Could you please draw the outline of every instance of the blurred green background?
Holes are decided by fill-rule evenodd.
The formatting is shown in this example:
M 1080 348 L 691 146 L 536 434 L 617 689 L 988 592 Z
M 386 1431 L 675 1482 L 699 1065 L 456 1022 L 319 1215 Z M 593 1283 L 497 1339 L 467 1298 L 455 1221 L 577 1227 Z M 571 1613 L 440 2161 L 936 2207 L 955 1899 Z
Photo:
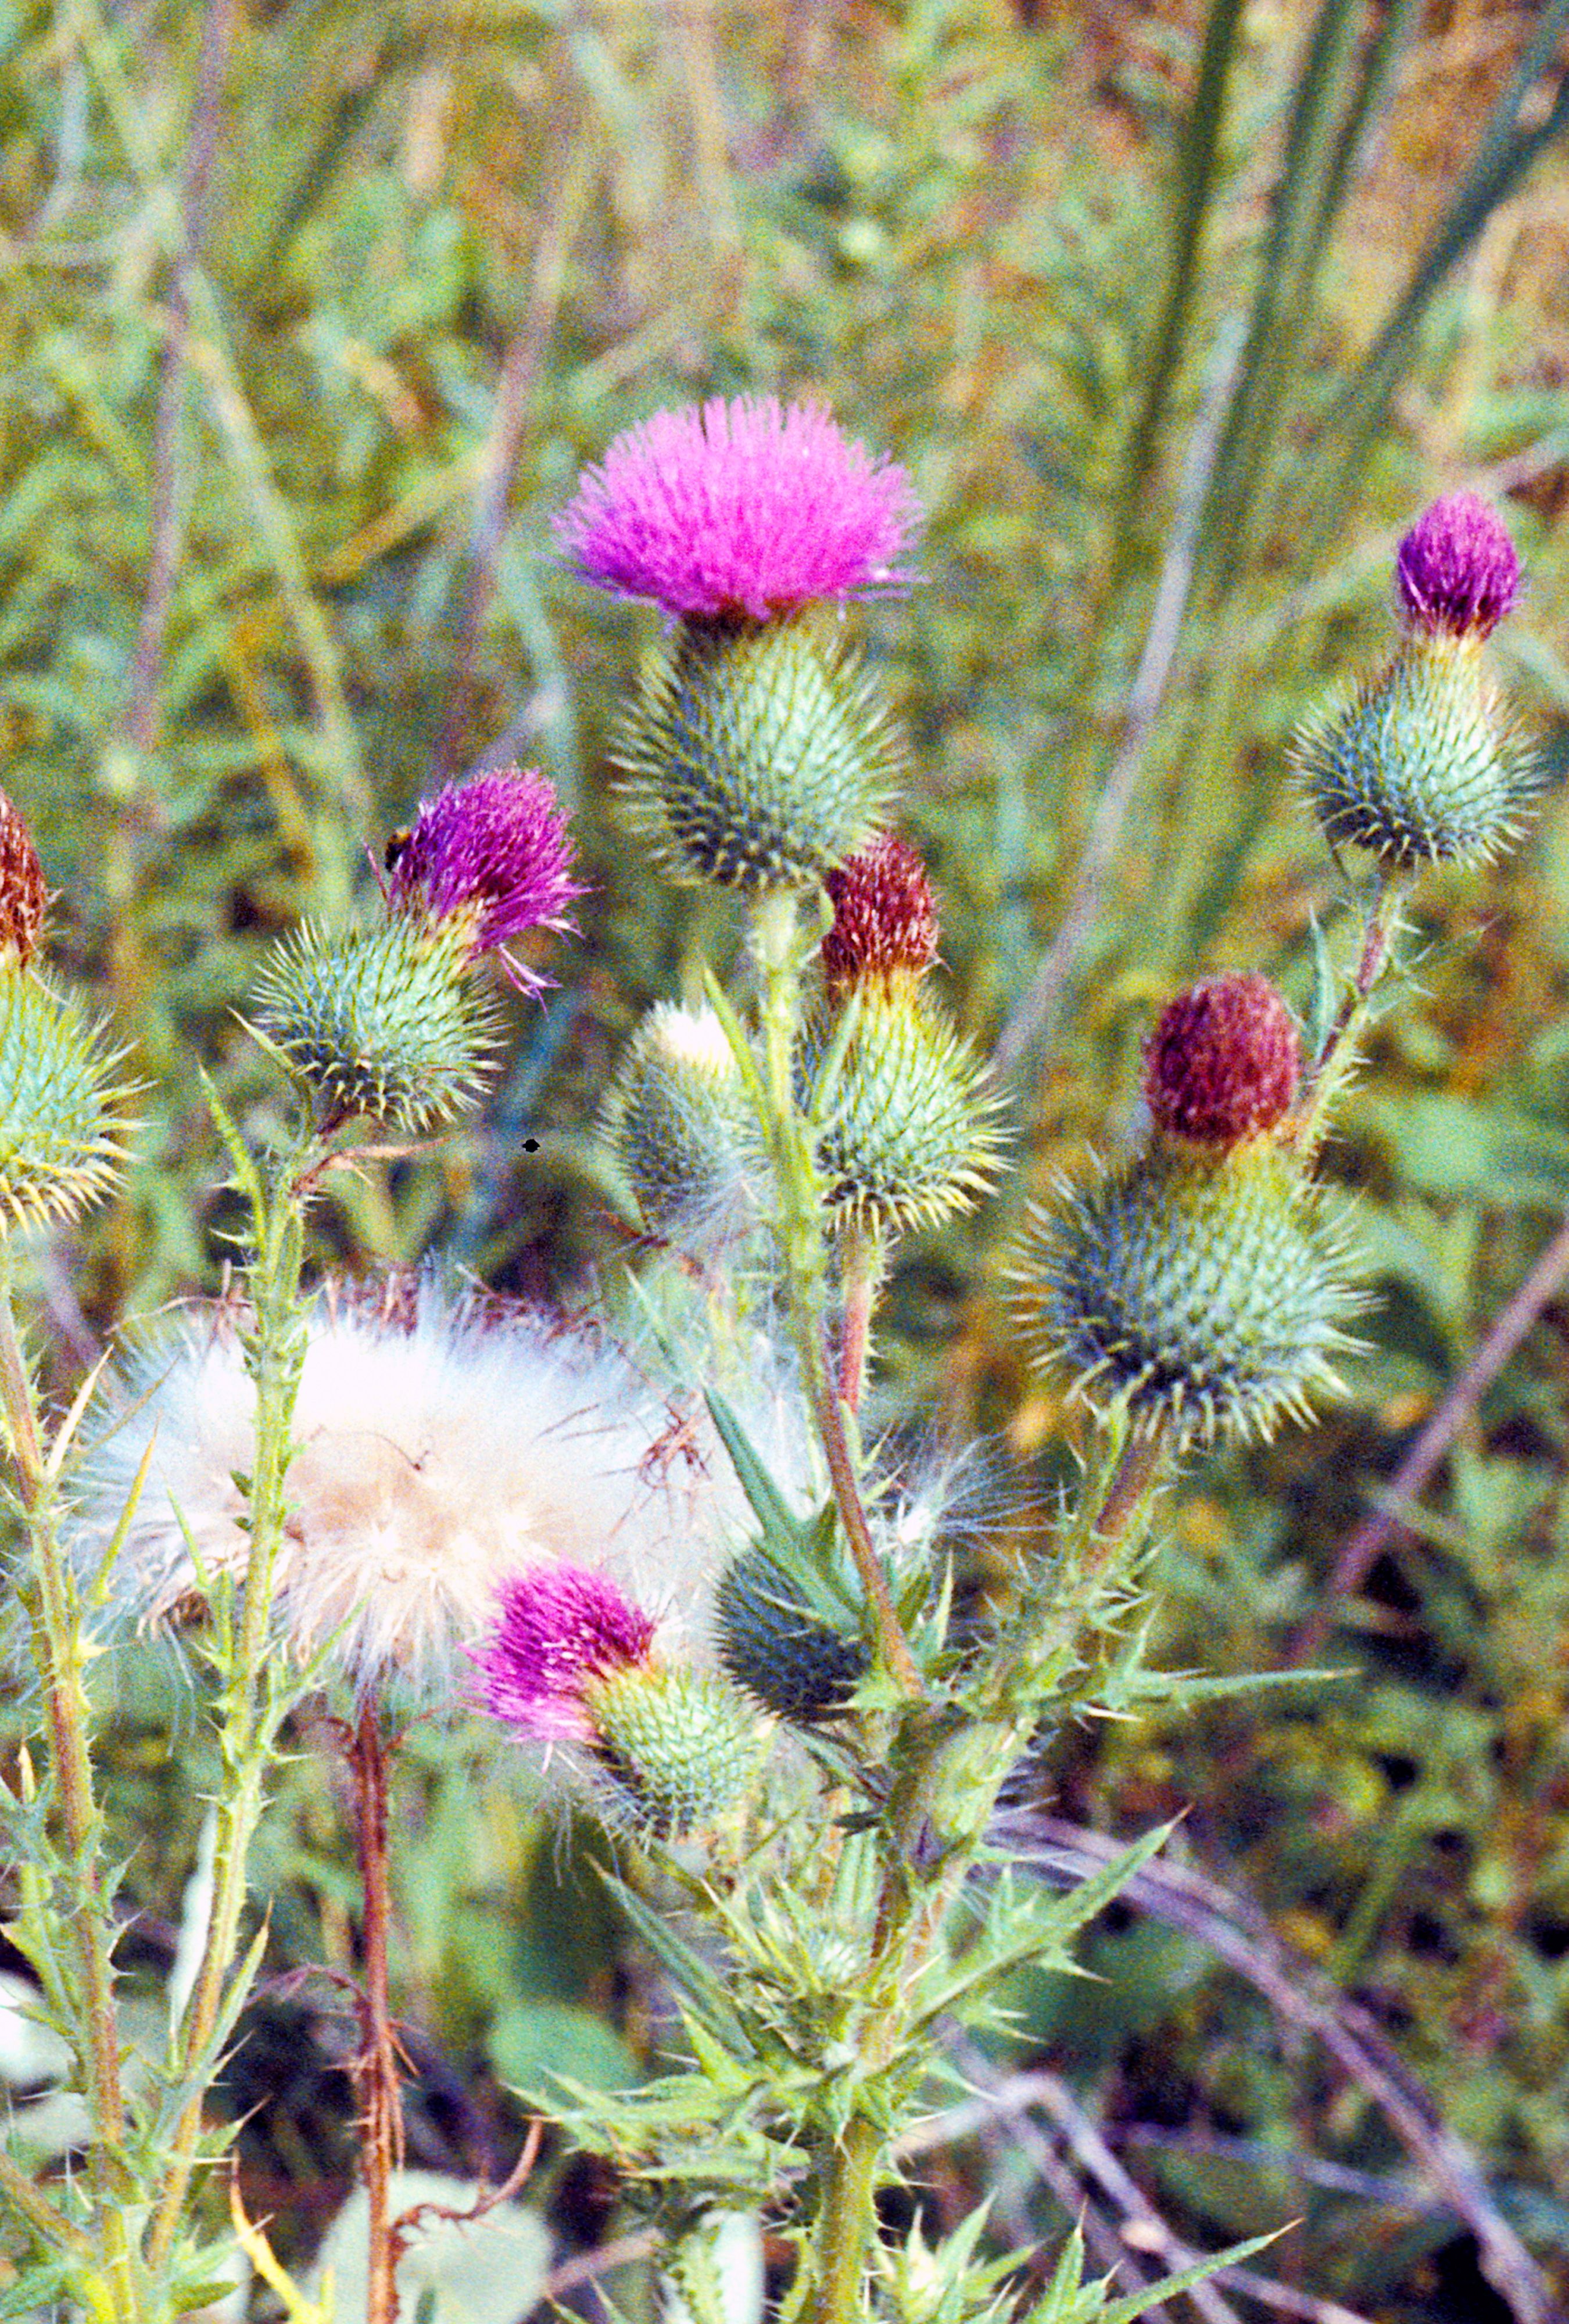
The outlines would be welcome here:
M 717 391 L 821 394 L 851 432 L 905 462 L 930 513 L 917 592 L 856 618 L 912 742 L 902 824 L 933 869 L 955 1005 L 979 1041 L 1003 1043 L 1020 1175 L 977 1220 L 900 1247 L 888 1299 L 877 1416 L 916 1430 L 988 1434 L 1033 1494 L 1062 1470 L 1061 1416 L 1014 1346 L 1003 1278 L 1023 1194 L 1131 1120 L 1142 1036 L 1172 983 L 1207 967 L 1265 968 L 1306 1006 L 1315 921 L 1345 948 L 1348 896 L 1289 780 L 1292 724 L 1389 640 L 1392 546 L 1435 490 L 1475 484 L 1505 509 L 1530 586 L 1497 643 L 1502 678 L 1555 773 L 1569 759 L 1569 4 L 924 0 L 623 0 L 364 5 L 354 0 L 0 5 L 0 777 L 33 825 L 53 888 L 56 964 L 110 1014 L 146 1087 L 134 1166 L 115 1204 L 31 1252 L 51 1378 L 66 1391 L 121 1322 L 221 1282 L 236 1215 L 193 1061 L 259 1137 L 278 1098 L 237 1020 L 267 942 L 305 916 L 342 914 L 420 796 L 476 763 L 539 762 L 569 800 L 592 891 L 544 1010 L 523 1007 L 489 1109 L 437 1151 L 333 1176 L 318 1213 L 320 1265 L 359 1273 L 437 1251 L 505 1292 L 580 1305 L 629 1259 L 593 1126 L 616 1048 L 642 1008 L 734 953 L 730 908 L 655 880 L 610 788 L 607 740 L 654 616 L 588 597 L 552 561 L 548 520 L 614 432 L 656 407 Z M 1564 1549 L 1569 1307 L 1551 1300 L 1467 1422 L 1417 1523 L 1330 1611 L 1334 1682 L 1241 1692 L 1180 1720 L 1070 1731 L 1043 1752 L 1035 1794 L 1058 1819 L 1121 1832 L 1181 1814 L 1175 1853 L 1261 1912 L 1293 1974 L 1341 1983 L 1472 2153 L 1494 2204 L 1569 2298 L 1569 1572 Z M 1552 1233 L 1569 1199 L 1569 824 L 1558 792 L 1506 866 L 1425 881 L 1406 973 L 1332 1148 L 1380 1287 L 1346 1401 L 1314 1429 L 1187 1478 L 1158 1576 L 1158 1656 L 1223 1675 L 1281 1664 L 1353 1523 Z M 1376 2096 L 1194 1933 L 1127 1908 L 1090 1945 L 1099 1984 L 1021 1989 L 1010 2065 L 1051 2064 L 1176 2230 L 1201 2245 L 1295 2219 L 1271 2272 L 1369 2319 L 1516 2316 Z M 592 1881 L 592 1842 L 542 1824 L 460 1731 L 413 1730 L 399 1810 L 400 2005 L 412 2031 L 411 2160 L 446 2170 L 505 2169 L 519 2126 L 501 2087 L 549 2062 L 614 2081 L 656 2055 L 666 2005 Z M 352 1970 L 354 1884 L 331 1752 L 308 1728 L 263 1843 L 276 1979 L 232 2071 L 249 2201 L 287 2253 L 309 2253 L 349 2183 L 351 2022 L 311 1964 Z M 143 1913 L 125 1957 L 150 1982 L 165 1974 L 212 1771 L 189 1683 L 153 1653 L 125 1658 L 110 1697 L 110 1806 Z M 990 2183 L 1049 2238 L 1068 2199 L 1014 2141 L 912 2163 L 912 2200 L 951 2226 Z M 614 2231 L 616 2190 L 555 2158 L 536 2181 L 567 2254 Z M 1118 2206 L 1048 2122 L 1060 2167 L 1115 2228 Z

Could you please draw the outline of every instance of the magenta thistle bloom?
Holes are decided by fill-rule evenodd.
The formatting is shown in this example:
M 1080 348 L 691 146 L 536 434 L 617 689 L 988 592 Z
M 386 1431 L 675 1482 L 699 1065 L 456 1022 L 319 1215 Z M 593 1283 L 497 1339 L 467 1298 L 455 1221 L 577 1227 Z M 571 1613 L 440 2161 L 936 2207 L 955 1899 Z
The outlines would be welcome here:
M 475 1653 L 484 1707 L 537 1741 L 592 1741 L 593 1723 L 584 1702 L 585 1688 L 605 1674 L 648 1661 L 655 1624 L 603 1577 L 571 1566 L 535 1568 L 510 1579 L 502 1586 L 500 1624 L 489 1642 Z
M 558 543 L 583 579 L 626 596 L 653 600 L 669 615 L 692 620 L 769 620 L 817 599 L 863 596 L 902 586 L 909 577 L 899 560 L 919 524 L 919 509 L 905 471 L 846 438 L 823 405 L 743 397 L 660 412 L 614 438 L 601 464 L 586 471 L 575 499 L 555 521 Z
M 1463 492 L 1442 497 L 1428 508 L 1400 541 L 1397 560 L 1397 589 L 1401 606 L 1412 627 L 1422 633 L 1478 638 L 1486 637 L 1514 605 L 1519 585 L 1519 562 L 1511 539 L 1497 512 L 1474 493 Z
M 1176 996 L 1163 1010 L 1146 1050 L 1144 1095 L 1159 1129 L 1175 1139 L 1227 1150 L 1281 1123 L 1295 1102 L 1302 1067 L 1301 1043 L 1294 1019 L 1275 987 L 1261 974 L 1236 973 L 1202 981 Z
M 448 787 L 422 805 L 412 826 L 389 844 L 387 900 L 392 909 L 419 913 L 438 921 L 463 913 L 473 917 L 472 953 L 495 952 L 512 981 L 529 991 L 547 981 L 514 959 L 506 948 L 514 939 L 539 927 L 563 933 L 573 928 L 567 908 L 585 890 L 571 875 L 572 853 L 563 812 L 547 779 L 537 770 L 513 767 Z

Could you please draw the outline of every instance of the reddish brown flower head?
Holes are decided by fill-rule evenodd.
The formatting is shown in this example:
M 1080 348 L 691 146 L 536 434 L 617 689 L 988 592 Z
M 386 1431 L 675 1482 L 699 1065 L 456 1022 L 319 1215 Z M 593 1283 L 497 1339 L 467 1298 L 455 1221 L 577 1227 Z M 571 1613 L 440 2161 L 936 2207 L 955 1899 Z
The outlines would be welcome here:
M 49 895 L 39 858 L 23 820 L 11 800 L 0 791 L 0 954 L 14 952 L 20 964 L 26 965 L 36 951 Z
M 1463 492 L 1440 498 L 1425 512 L 1400 541 L 1397 560 L 1396 586 L 1401 607 L 1414 631 L 1429 635 L 1437 632 L 1453 637 L 1486 637 L 1512 608 L 1519 588 L 1519 561 L 1509 532 L 1495 511 L 1474 493 Z
M 937 924 L 934 899 L 923 863 L 916 850 L 890 833 L 877 834 L 826 877 L 826 885 L 835 916 L 820 950 L 827 989 L 836 994 L 863 978 L 889 976 L 900 970 L 918 976 L 937 961 Z
M 1283 1000 L 1269 980 L 1259 974 L 1236 974 L 1204 980 L 1175 997 L 1163 1010 L 1146 1049 L 1144 1094 L 1158 1128 L 1172 1138 L 1226 1149 L 1277 1125 L 1293 1106 L 1303 1059 L 1297 1028 Z

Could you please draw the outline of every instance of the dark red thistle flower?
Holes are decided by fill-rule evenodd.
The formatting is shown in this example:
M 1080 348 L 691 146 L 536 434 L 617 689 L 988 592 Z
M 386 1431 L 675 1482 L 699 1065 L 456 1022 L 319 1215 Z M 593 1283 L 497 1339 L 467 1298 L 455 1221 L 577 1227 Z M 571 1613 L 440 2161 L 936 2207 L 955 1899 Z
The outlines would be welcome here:
M 1158 1127 L 1171 1138 L 1226 1149 L 1279 1123 L 1294 1103 L 1302 1068 L 1301 1044 L 1296 1023 L 1276 988 L 1261 974 L 1233 974 L 1203 981 L 1176 996 L 1165 1008 L 1146 1048 L 1144 1093 Z
M 496 953 L 512 981 L 529 991 L 547 981 L 510 955 L 507 945 L 533 928 L 570 931 L 569 904 L 585 890 L 571 876 L 572 852 L 564 813 L 548 780 L 537 770 L 514 766 L 448 787 L 423 804 L 411 828 L 389 849 L 387 899 L 392 909 L 416 911 L 438 921 L 463 912 L 475 915 L 472 951 Z
M 36 849 L 20 813 L 4 792 L 0 792 L 0 954 L 11 951 L 23 967 L 33 957 L 42 930 L 48 898 L 47 887 Z
M 932 891 L 921 858 L 914 848 L 891 834 L 880 832 L 826 875 L 825 885 L 834 907 L 834 922 L 821 946 L 822 967 L 829 991 L 835 995 L 860 980 L 903 972 L 918 976 L 937 963 L 939 930 Z
M 1412 627 L 1422 633 L 1485 638 L 1514 605 L 1519 585 L 1519 563 L 1511 538 L 1496 512 L 1474 493 L 1463 492 L 1440 498 L 1426 511 L 1401 540 L 1397 558 L 1397 589 L 1401 607 Z
M 592 1721 L 583 1702 L 584 1688 L 595 1679 L 647 1661 L 656 1628 L 651 1617 L 631 1604 L 605 1577 L 569 1566 L 536 1568 L 509 1580 L 502 1586 L 500 1622 L 493 1637 L 474 1656 L 480 1674 L 481 1700 L 490 1713 L 537 1740 L 586 1741 L 593 1736 Z

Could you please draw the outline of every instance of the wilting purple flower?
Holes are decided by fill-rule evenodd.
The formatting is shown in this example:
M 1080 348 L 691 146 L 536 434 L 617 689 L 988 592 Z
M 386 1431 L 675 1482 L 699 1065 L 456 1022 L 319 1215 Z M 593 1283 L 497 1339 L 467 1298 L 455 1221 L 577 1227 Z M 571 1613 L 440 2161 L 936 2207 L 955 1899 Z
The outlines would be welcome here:
M 531 929 L 571 930 L 568 908 L 585 890 L 571 875 L 572 853 L 563 811 L 549 783 L 538 770 L 513 767 L 448 787 L 423 804 L 411 829 L 389 846 L 387 899 L 392 908 L 419 912 L 438 921 L 462 912 L 475 915 L 472 952 L 496 952 L 513 982 L 535 991 L 547 981 L 514 959 L 505 948 Z
M 582 578 L 626 596 L 652 599 L 672 616 L 700 620 L 774 618 L 815 599 L 861 596 L 900 587 L 909 577 L 898 560 L 918 526 L 919 508 L 905 471 L 847 438 L 823 405 L 742 397 L 660 412 L 614 438 L 601 464 L 586 471 L 574 501 L 555 521 L 558 542 Z
M 655 1623 L 602 1576 L 572 1566 L 540 1567 L 512 1577 L 502 1586 L 500 1623 L 488 1643 L 473 1655 L 480 1673 L 481 1699 L 489 1712 L 539 1741 L 587 1741 L 594 1729 L 583 1700 L 584 1687 L 595 1679 L 648 1660 Z
M 1402 608 L 1415 630 L 1454 636 L 1486 637 L 1511 609 L 1518 591 L 1519 564 L 1511 538 L 1496 512 L 1474 493 L 1463 492 L 1442 497 L 1428 508 L 1401 540 L 1397 558 L 1397 589 Z

